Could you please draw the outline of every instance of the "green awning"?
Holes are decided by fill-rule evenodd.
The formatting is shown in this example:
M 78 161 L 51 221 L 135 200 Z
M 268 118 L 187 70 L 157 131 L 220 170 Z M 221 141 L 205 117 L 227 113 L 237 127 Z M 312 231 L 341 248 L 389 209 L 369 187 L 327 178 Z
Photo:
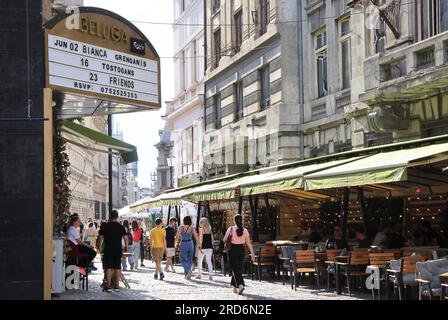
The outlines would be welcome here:
M 331 168 L 311 174 L 305 176 L 305 190 L 313 190 L 344 187 L 367 185 L 405 181 L 408 179 L 406 170 L 410 167 L 432 163 L 448 159 L 448 143 L 440 143 L 427 146 L 399 150 L 387 152 L 380 152 L 343 165 Z
M 360 159 L 362 157 L 355 157 L 349 159 L 330 161 L 323 163 L 306 165 L 294 168 L 287 169 L 266 173 L 255 177 L 255 179 L 250 179 L 243 181 L 240 185 L 242 196 L 284 191 L 298 188 L 303 189 L 304 185 L 304 175 L 310 173 L 325 169 L 334 167 Z
M 130 212 L 137 212 L 143 210 L 155 208 L 163 206 L 177 206 L 182 205 L 182 200 L 183 202 L 185 196 L 189 193 L 191 193 L 191 189 L 186 189 L 182 190 L 174 191 L 165 193 L 157 197 L 143 201 L 135 203 L 136 204 L 130 206 Z
M 121 156 L 122 161 L 126 164 L 138 161 L 137 147 L 99 132 L 91 129 L 79 124 L 77 124 L 71 121 L 65 121 L 62 127 L 62 130 L 77 137 L 88 140 L 95 144 L 112 150 L 112 153 Z M 86 147 L 73 141 L 68 141 L 81 147 Z M 104 152 L 103 150 L 95 150 L 97 151 Z

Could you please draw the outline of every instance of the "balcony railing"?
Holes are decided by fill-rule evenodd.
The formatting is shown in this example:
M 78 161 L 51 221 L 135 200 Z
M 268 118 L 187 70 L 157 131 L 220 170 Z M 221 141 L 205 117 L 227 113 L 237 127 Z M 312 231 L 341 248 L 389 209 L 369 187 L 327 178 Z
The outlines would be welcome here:
M 434 47 L 421 51 L 416 54 L 417 58 L 417 63 L 416 67 L 418 71 L 419 70 L 429 68 L 435 66 L 435 56 Z

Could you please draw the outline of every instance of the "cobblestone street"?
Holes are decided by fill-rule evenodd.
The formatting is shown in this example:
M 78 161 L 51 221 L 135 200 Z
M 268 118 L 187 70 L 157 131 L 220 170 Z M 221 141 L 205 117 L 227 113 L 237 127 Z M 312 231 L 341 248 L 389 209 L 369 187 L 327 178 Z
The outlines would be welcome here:
M 203 275 L 201 280 L 194 279 L 197 273 L 193 272 L 193 278 L 189 281 L 184 278 L 181 266 L 176 266 L 177 273 L 167 272 L 164 281 L 153 279 L 155 265 L 146 260 L 145 266 L 136 271 L 127 271 L 123 272 L 131 288 L 127 290 L 121 282 L 119 292 L 105 293 L 100 287 L 103 276 L 100 260 L 96 259 L 95 264 L 98 270 L 89 275 L 89 291 L 71 290 L 57 296 L 53 296 L 53 300 L 171 300 L 350 300 L 370 299 L 370 294 L 359 294 L 355 297 L 350 297 L 345 294 L 339 296 L 333 292 L 328 292 L 324 289 L 318 291 L 311 287 L 307 288 L 307 280 L 305 280 L 305 287 L 301 287 L 294 291 L 290 287 L 288 282 L 284 287 L 279 279 L 275 283 L 264 281 L 252 281 L 246 278 L 246 289 L 242 297 L 234 294 L 229 284 L 230 278 L 221 274 L 215 274 L 213 282 L 208 279 L 208 274 Z

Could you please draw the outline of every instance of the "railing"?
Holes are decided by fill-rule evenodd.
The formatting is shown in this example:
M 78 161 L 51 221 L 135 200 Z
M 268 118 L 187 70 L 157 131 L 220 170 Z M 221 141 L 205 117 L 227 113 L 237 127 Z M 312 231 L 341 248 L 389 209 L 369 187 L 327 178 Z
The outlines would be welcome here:
M 435 66 L 435 56 L 434 47 L 421 51 L 416 54 L 417 58 L 417 64 L 416 66 L 417 70 L 428 68 Z

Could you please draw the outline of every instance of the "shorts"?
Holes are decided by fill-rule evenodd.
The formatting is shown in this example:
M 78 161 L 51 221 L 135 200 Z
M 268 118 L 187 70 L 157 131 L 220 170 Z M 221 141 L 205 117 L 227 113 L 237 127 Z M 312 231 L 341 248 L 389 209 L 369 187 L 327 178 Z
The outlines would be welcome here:
M 174 257 L 175 255 L 175 248 L 167 248 L 167 257 Z
M 158 263 L 162 262 L 164 253 L 164 249 L 162 248 L 153 248 L 152 247 L 151 252 L 154 262 Z
M 103 256 L 103 267 L 104 269 L 108 269 L 121 270 L 121 266 L 122 252 L 105 252 Z

